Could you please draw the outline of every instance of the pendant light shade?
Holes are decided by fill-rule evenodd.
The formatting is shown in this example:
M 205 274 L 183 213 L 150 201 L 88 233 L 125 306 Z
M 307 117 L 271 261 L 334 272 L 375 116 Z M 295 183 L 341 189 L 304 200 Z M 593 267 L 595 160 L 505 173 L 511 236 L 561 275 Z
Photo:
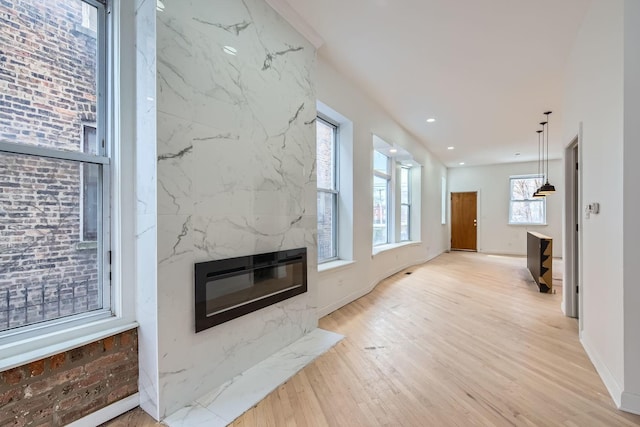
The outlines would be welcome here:
M 543 133 L 543 136 L 546 135 L 546 182 L 538 189 L 537 193 L 543 195 L 548 195 L 552 194 L 556 191 L 555 187 L 549 181 L 549 149 L 548 145 L 549 131 L 549 116 L 552 112 L 548 111 L 542 114 L 546 114 L 547 120 L 541 124 L 543 125 L 543 130 L 544 131 L 544 126 L 546 126 L 546 132 Z
M 555 186 L 554 186 L 548 182 L 547 182 L 538 190 L 538 194 L 544 196 L 549 195 L 555 192 L 556 191 Z

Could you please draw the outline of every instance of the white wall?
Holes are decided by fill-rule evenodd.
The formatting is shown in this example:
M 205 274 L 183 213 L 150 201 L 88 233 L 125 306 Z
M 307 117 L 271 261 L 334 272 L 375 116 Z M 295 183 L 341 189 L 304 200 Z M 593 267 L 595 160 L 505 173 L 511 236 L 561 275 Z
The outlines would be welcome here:
M 509 189 L 509 177 L 515 175 L 523 175 L 534 174 L 538 173 L 538 162 L 525 162 L 471 167 L 449 168 L 448 179 L 449 192 L 455 192 L 478 191 L 478 223 L 477 240 L 479 252 L 512 255 L 526 255 L 526 231 L 536 231 L 552 237 L 554 257 L 562 257 L 562 202 L 564 197 L 562 164 L 561 160 L 549 160 L 549 176 L 551 183 L 555 185 L 557 192 L 547 197 L 547 225 L 543 226 L 508 225 L 510 196 Z
M 581 291 L 582 305 L 580 314 L 582 327 L 581 338 L 584 346 L 615 401 L 619 405 L 624 383 L 624 375 L 623 244 L 623 215 L 624 197 L 623 162 L 623 0 L 593 0 L 577 39 L 568 63 L 566 83 L 563 141 L 567 146 L 578 132 L 579 124 L 583 123 L 583 136 L 580 147 L 582 158 L 582 203 L 600 202 L 601 214 L 582 219 L 582 258 Z
M 319 56 L 318 62 L 318 99 L 353 122 L 353 258 L 355 262 L 347 266 L 320 273 L 318 291 L 319 314 L 324 315 L 367 293 L 382 279 L 408 266 L 426 261 L 442 253 L 446 248 L 447 235 L 446 226 L 440 224 L 441 190 L 441 178 L 446 176 L 446 167 L 430 154 L 421 143 L 401 127 L 378 105 Z M 414 159 L 423 166 L 422 183 L 421 242 L 389 250 L 372 256 L 372 138 L 374 134 L 391 144 L 396 144 L 412 154 Z
M 639 219 L 640 205 L 640 192 L 637 187 L 640 182 L 640 168 L 638 164 L 640 156 L 640 4 L 637 0 L 626 0 L 624 14 L 624 162 L 624 314 L 625 336 L 624 360 L 625 372 L 624 388 L 621 407 L 640 414 L 640 335 L 638 331 L 640 324 L 640 276 L 636 265 L 640 259 L 640 223 Z

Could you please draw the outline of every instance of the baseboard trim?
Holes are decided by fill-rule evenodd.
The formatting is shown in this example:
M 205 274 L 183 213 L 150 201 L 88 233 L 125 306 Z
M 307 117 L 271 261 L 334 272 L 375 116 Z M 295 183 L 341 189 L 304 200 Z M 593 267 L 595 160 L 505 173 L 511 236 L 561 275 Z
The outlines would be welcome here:
M 597 353 L 590 344 L 590 341 L 583 332 L 580 337 L 581 343 L 596 370 L 608 391 L 616 406 L 621 409 L 622 389 L 607 367 L 601 360 Z
M 317 313 L 319 319 L 333 312 L 367 294 L 371 292 L 380 282 L 394 274 L 395 274 L 407 268 L 425 263 L 444 253 L 444 251 L 437 254 L 420 260 L 403 265 L 385 273 L 380 279 L 375 280 L 367 286 L 348 295 L 335 302 L 324 307 L 318 308 Z
M 621 410 L 635 414 L 640 415 L 640 395 L 635 393 L 623 392 L 621 399 L 621 404 L 619 407 Z
M 140 401 L 139 393 L 131 395 L 97 411 L 82 418 L 67 425 L 67 427 L 95 427 L 121 415 L 128 411 L 137 407 Z

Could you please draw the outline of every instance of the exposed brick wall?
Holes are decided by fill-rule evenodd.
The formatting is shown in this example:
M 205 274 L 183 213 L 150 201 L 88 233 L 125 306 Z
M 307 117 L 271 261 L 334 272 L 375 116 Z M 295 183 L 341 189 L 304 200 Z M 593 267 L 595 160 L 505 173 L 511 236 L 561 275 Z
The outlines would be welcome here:
M 83 170 L 79 163 L 0 153 L 0 331 L 27 324 L 100 308 L 97 245 L 85 244 L 82 234 L 82 198 Z M 82 2 L 78 0 L 0 0 L 0 140 L 71 151 L 83 151 L 83 124 L 96 122 L 96 33 L 83 24 Z
M 60 354 L 0 373 L 0 426 L 63 426 L 137 392 L 138 388 L 138 349 L 137 330 L 134 329 Z
M 35 0 L 0 0 L 0 88 L 0 137 L 9 141 L 74 151 L 81 150 L 80 139 L 82 121 L 94 122 L 96 118 L 95 72 L 96 68 L 96 36 L 82 25 L 82 6 L 80 0 L 52 0 L 44 2 Z

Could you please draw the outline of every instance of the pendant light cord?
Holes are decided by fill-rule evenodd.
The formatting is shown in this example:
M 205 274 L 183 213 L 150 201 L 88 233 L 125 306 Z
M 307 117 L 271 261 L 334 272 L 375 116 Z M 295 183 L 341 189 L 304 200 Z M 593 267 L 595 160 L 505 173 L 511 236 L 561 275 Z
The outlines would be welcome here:
M 543 181 L 543 185 L 546 178 L 547 173 L 545 173 L 545 159 L 544 155 L 545 151 L 545 126 L 547 125 L 547 121 L 544 121 L 539 123 L 542 127 L 542 158 L 541 158 Z M 548 165 L 547 163 L 547 167 L 548 169 Z M 547 181 L 548 183 L 548 178 Z
M 535 131 L 538 133 L 538 176 L 542 175 L 541 170 L 541 164 L 543 160 L 543 155 L 542 157 L 541 151 L 543 150 L 543 146 L 541 140 L 541 136 L 542 130 Z M 540 184 L 538 188 L 539 188 L 544 184 L 543 180 L 541 180 Z
M 549 164 L 548 166 L 549 160 L 549 147 L 548 143 L 549 135 L 549 115 L 553 112 L 549 111 L 544 113 L 546 116 L 546 124 L 547 128 L 546 135 L 546 149 L 547 153 L 546 164 L 546 183 L 549 183 Z

